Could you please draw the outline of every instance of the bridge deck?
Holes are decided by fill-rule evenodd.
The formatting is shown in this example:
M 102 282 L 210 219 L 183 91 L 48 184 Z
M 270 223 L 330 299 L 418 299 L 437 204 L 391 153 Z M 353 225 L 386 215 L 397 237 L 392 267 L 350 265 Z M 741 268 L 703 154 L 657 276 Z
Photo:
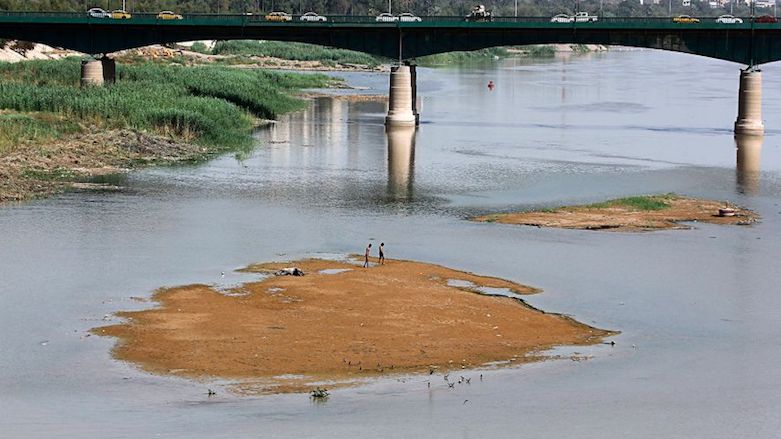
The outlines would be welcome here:
M 490 22 L 465 21 L 462 17 L 421 17 L 421 22 L 376 22 L 375 17 L 329 16 L 327 22 L 304 22 L 297 16 L 286 22 L 266 21 L 263 15 L 185 15 L 183 20 L 161 20 L 154 14 L 135 14 L 129 19 L 111 19 L 90 17 L 86 14 L 52 13 L 6 13 L 0 13 L 0 37 L 40 42 L 92 54 L 106 53 L 153 44 L 206 39 L 261 39 L 304 42 L 356 50 L 387 57 L 407 59 L 437 53 L 460 50 L 473 50 L 492 46 L 559 43 L 598 44 L 644 47 L 684 52 L 748 64 L 758 64 L 781 59 L 781 23 L 758 23 L 748 17 L 743 17 L 743 23 L 728 24 L 718 23 L 714 17 L 700 17 L 697 23 L 678 23 L 669 18 L 600 18 L 594 22 L 553 23 L 549 17 L 496 17 Z

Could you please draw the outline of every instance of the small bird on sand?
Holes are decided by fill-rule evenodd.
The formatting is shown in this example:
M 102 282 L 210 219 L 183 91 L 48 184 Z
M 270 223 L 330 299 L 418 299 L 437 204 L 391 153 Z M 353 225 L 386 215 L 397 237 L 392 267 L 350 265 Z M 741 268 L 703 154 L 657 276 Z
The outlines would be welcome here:
M 207 395 L 211 397 L 212 396 L 216 395 L 216 391 L 215 393 L 212 389 L 206 389 L 208 390 Z
M 455 383 L 451 383 L 449 382 L 447 383 L 449 388 L 454 388 Z
M 225 277 L 225 273 L 223 272 L 220 273 L 222 279 L 223 278 Z
M 468 402 L 470 401 L 467 399 L 461 404 L 463 405 L 467 403 Z

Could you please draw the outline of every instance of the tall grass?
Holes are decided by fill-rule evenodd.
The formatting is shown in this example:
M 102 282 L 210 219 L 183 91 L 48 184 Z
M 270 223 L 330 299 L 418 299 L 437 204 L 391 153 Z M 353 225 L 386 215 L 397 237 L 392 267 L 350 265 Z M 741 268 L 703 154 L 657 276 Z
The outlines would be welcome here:
M 252 116 L 269 119 L 276 118 L 279 114 L 301 108 L 305 102 L 289 95 L 295 89 L 326 86 L 330 78 L 324 75 L 302 75 L 210 66 L 186 67 L 149 64 L 118 66 L 118 81 L 114 86 L 79 88 L 80 66 L 78 58 L 59 61 L 35 61 L 13 64 L 0 64 L 0 108 L 26 112 L 44 112 L 60 114 L 75 120 L 99 120 L 107 126 L 117 128 L 128 127 L 193 138 L 199 143 L 222 148 L 232 148 L 248 143 L 252 124 Z
M 236 40 L 232 41 L 221 41 L 216 44 L 212 54 L 223 55 L 266 56 L 290 60 L 331 62 L 336 63 L 363 64 L 373 67 L 387 60 L 382 58 L 359 52 L 349 50 L 332 48 L 304 43 L 269 41 Z
M 419 58 L 418 63 L 425 66 L 447 65 L 489 60 L 497 58 L 509 57 L 508 51 L 502 47 L 489 48 L 472 51 L 450 52 L 426 56 Z
M 678 198 L 676 194 L 666 194 L 662 195 L 635 196 L 610 200 L 600 203 L 591 204 L 585 207 L 596 208 L 625 207 L 636 210 L 661 210 L 670 207 L 670 202 Z
M 45 141 L 57 138 L 64 134 L 77 132 L 81 129 L 78 124 L 58 116 L 49 114 L 38 114 L 0 113 L 0 156 L 4 155 L 29 142 Z

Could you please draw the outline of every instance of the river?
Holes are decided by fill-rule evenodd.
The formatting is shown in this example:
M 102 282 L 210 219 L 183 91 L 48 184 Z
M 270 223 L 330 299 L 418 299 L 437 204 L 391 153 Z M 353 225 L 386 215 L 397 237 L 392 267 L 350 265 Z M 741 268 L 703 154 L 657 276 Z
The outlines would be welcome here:
M 738 65 L 694 56 L 654 51 L 616 51 L 554 60 L 509 60 L 470 67 L 418 69 L 422 124 L 417 131 L 384 132 L 385 103 L 325 98 L 257 133 L 259 146 L 248 157 L 223 156 L 199 165 L 147 169 L 123 177 L 121 192 L 73 192 L 0 210 L 0 437 L 212 437 L 425 437 L 429 438 L 604 437 L 773 438 L 781 431 L 781 269 L 781 64 L 764 68 L 764 115 L 768 130 L 763 142 L 741 142 L 739 154 L 731 130 L 737 112 Z M 232 284 L 253 278 L 231 271 L 253 262 L 361 252 L 369 239 L 385 241 L 387 257 L 421 260 L 543 288 L 529 303 L 620 334 L 615 345 L 559 349 L 594 357 L 586 361 L 560 360 L 482 372 L 485 379 L 451 389 L 435 380 L 427 389 L 428 376 L 392 377 L 333 392 L 327 403 L 313 403 L 307 395 L 235 396 L 220 383 L 151 375 L 111 358 L 112 339 L 85 336 L 89 328 L 116 321 L 111 313 L 150 306 L 136 298 L 148 298 L 156 288 L 191 283 Z M 597 201 L 624 195 L 668 192 L 732 201 L 760 212 L 763 222 L 746 228 L 696 224 L 694 229 L 639 233 L 586 232 L 466 222 L 472 214 Z M 341 74 L 370 92 L 386 93 L 387 74 Z

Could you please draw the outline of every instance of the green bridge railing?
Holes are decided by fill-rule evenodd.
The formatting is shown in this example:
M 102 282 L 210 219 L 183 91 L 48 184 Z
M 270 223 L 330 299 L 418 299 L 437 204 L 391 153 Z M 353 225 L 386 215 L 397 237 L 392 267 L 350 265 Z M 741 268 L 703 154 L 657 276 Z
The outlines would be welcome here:
M 551 26 L 597 26 L 601 24 L 625 24 L 634 27 L 651 27 L 673 23 L 673 17 L 600 17 L 594 22 L 552 22 L 550 16 L 497 16 L 491 21 L 468 21 L 462 16 L 421 16 L 419 21 L 377 21 L 375 16 L 360 16 L 326 15 L 327 22 L 301 21 L 301 15 L 291 15 L 291 21 L 276 21 L 266 20 L 266 14 L 182 14 L 182 20 L 158 19 L 156 13 L 133 13 L 130 19 L 94 18 L 85 13 L 51 12 L 16 12 L 0 11 L 0 20 L 7 22 L 19 21 L 24 22 L 61 22 L 113 24 L 140 23 L 155 23 L 172 25 L 192 23 L 204 24 L 208 22 L 215 25 L 279 24 L 309 26 L 336 24 L 355 24 L 402 25 L 408 26 L 462 23 L 469 26 L 482 26 L 487 27 L 514 24 L 526 24 L 533 23 L 538 25 L 547 24 Z M 681 26 L 694 26 L 705 23 L 714 23 L 724 26 L 740 26 L 740 23 L 734 24 L 716 23 L 716 17 L 692 17 L 699 20 L 699 23 L 674 23 Z M 751 17 L 739 17 L 745 25 L 755 21 Z M 778 23 L 755 23 L 756 25 L 769 26 L 778 26 Z

